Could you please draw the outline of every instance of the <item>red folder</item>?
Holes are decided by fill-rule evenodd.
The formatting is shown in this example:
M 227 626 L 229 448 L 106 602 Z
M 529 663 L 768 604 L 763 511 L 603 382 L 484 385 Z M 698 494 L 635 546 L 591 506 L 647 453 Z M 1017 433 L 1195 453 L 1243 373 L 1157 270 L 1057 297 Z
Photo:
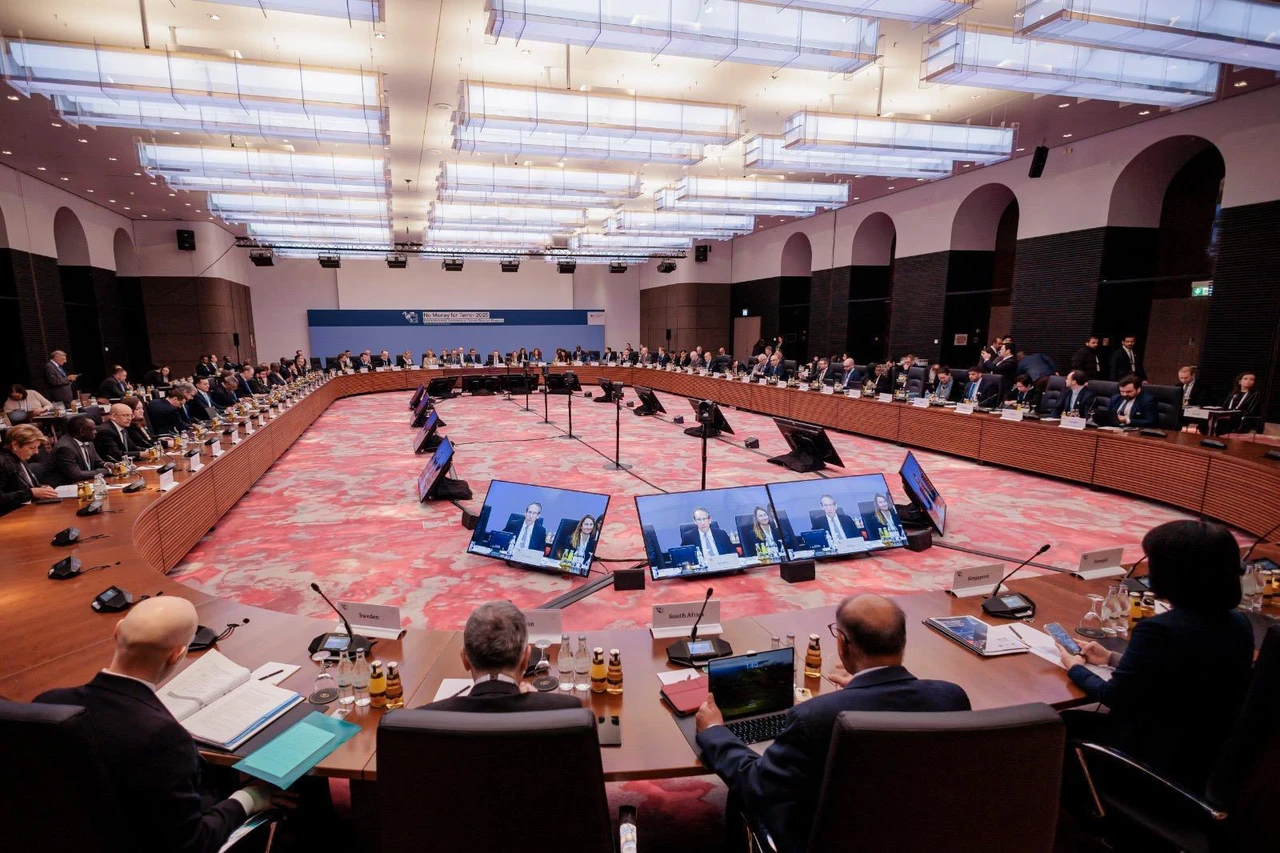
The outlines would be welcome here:
M 666 685 L 661 688 L 661 695 L 671 709 L 679 716 L 683 717 L 695 713 L 705 700 L 708 693 L 708 680 L 706 676 L 699 676 L 694 678 Z

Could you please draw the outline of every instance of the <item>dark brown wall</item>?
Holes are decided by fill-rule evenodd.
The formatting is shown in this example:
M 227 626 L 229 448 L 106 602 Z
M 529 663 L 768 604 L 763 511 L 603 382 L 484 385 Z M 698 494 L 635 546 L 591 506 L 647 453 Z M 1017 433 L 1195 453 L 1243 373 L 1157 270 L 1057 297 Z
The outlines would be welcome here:
M 641 342 L 655 352 L 659 346 L 667 346 L 666 330 L 671 329 L 670 348 L 676 351 L 700 346 L 713 351 L 720 347 L 728 348 L 730 343 L 730 285 L 686 282 L 640 291 L 641 326 Z
M 888 353 L 892 359 L 908 352 L 932 360 L 939 358 L 944 306 L 950 252 L 945 251 L 897 258 L 894 265 L 893 292 Z
M 257 361 L 257 354 L 252 335 L 253 323 L 249 287 L 219 278 L 165 277 L 144 277 L 140 279 L 152 359 L 159 365 L 169 365 L 177 376 L 191 373 L 201 354 L 230 355 L 233 360 Z M 236 332 L 240 337 L 238 356 L 234 338 Z M 280 354 L 263 354 L 275 359 Z
M 1107 229 L 1095 228 L 1020 240 L 1017 245 L 1012 292 L 1012 333 L 1016 346 L 1026 351 L 1045 353 L 1053 359 L 1064 374 L 1069 367 L 1071 355 L 1082 346 L 1089 335 L 1098 331 L 1094 316 Z

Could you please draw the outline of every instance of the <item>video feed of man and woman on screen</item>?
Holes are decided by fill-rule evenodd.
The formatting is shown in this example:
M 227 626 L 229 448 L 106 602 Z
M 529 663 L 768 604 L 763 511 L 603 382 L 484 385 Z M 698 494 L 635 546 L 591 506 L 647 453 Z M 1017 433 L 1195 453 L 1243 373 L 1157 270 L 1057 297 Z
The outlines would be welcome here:
M 509 561 L 527 567 L 585 577 L 589 572 L 609 501 L 606 495 L 495 480 L 491 483 L 473 535 L 467 550 L 471 553 Z

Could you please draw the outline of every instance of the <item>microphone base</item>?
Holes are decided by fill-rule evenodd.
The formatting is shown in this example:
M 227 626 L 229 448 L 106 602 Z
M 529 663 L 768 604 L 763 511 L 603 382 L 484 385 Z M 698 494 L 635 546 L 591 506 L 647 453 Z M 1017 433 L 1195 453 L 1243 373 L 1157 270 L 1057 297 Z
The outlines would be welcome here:
M 309 645 L 308 650 L 310 655 L 315 655 L 321 652 L 328 652 L 329 657 L 337 657 L 340 652 L 349 650 L 353 652 L 363 650 L 367 656 L 371 652 L 374 641 L 360 635 L 349 635 L 345 633 L 327 632 L 314 638 Z
M 669 662 L 678 666 L 697 667 L 711 660 L 732 655 L 733 651 L 731 646 L 728 642 L 718 638 L 708 638 L 693 641 L 695 652 L 690 652 L 690 641 L 685 639 L 677 640 L 667 647 L 666 651 Z
M 1024 619 L 1034 617 L 1036 610 L 1036 605 L 1029 597 L 1021 593 L 1005 592 L 998 595 L 992 596 L 983 601 L 982 608 L 987 615 L 1000 618 L 1011 619 Z

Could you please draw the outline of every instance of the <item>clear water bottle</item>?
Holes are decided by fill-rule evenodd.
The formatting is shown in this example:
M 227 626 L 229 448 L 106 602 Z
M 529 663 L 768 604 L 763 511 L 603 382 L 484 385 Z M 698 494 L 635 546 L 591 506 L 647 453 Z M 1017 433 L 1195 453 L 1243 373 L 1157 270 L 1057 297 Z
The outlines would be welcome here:
M 343 705 L 352 705 L 355 698 L 353 690 L 354 678 L 354 664 L 349 654 L 345 651 L 340 654 L 337 669 L 337 683 L 339 694 L 339 703 Z
M 561 690 L 571 691 L 574 687 L 575 662 L 569 634 L 562 634 L 557 659 L 559 686 Z
M 590 690 L 590 677 L 591 655 L 587 647 L 586 634 L 580 634 L 578 638 L 578 645 L 574 660 L 574 690 L 580 692 L 586 692 Z
M 358 649 L 355 656 L 353 679 L 353 687 L 356 705 L 361 707 L 370 705 L 371 697 L 369 692 L 370 668 L 366 660 L 363 649 Z
M 104 477 L 101 473 L 94 477 L 93 484 L 93 496 L 95 500 L 102 501 L 107 497 L 108 491 L 107 485 Z

